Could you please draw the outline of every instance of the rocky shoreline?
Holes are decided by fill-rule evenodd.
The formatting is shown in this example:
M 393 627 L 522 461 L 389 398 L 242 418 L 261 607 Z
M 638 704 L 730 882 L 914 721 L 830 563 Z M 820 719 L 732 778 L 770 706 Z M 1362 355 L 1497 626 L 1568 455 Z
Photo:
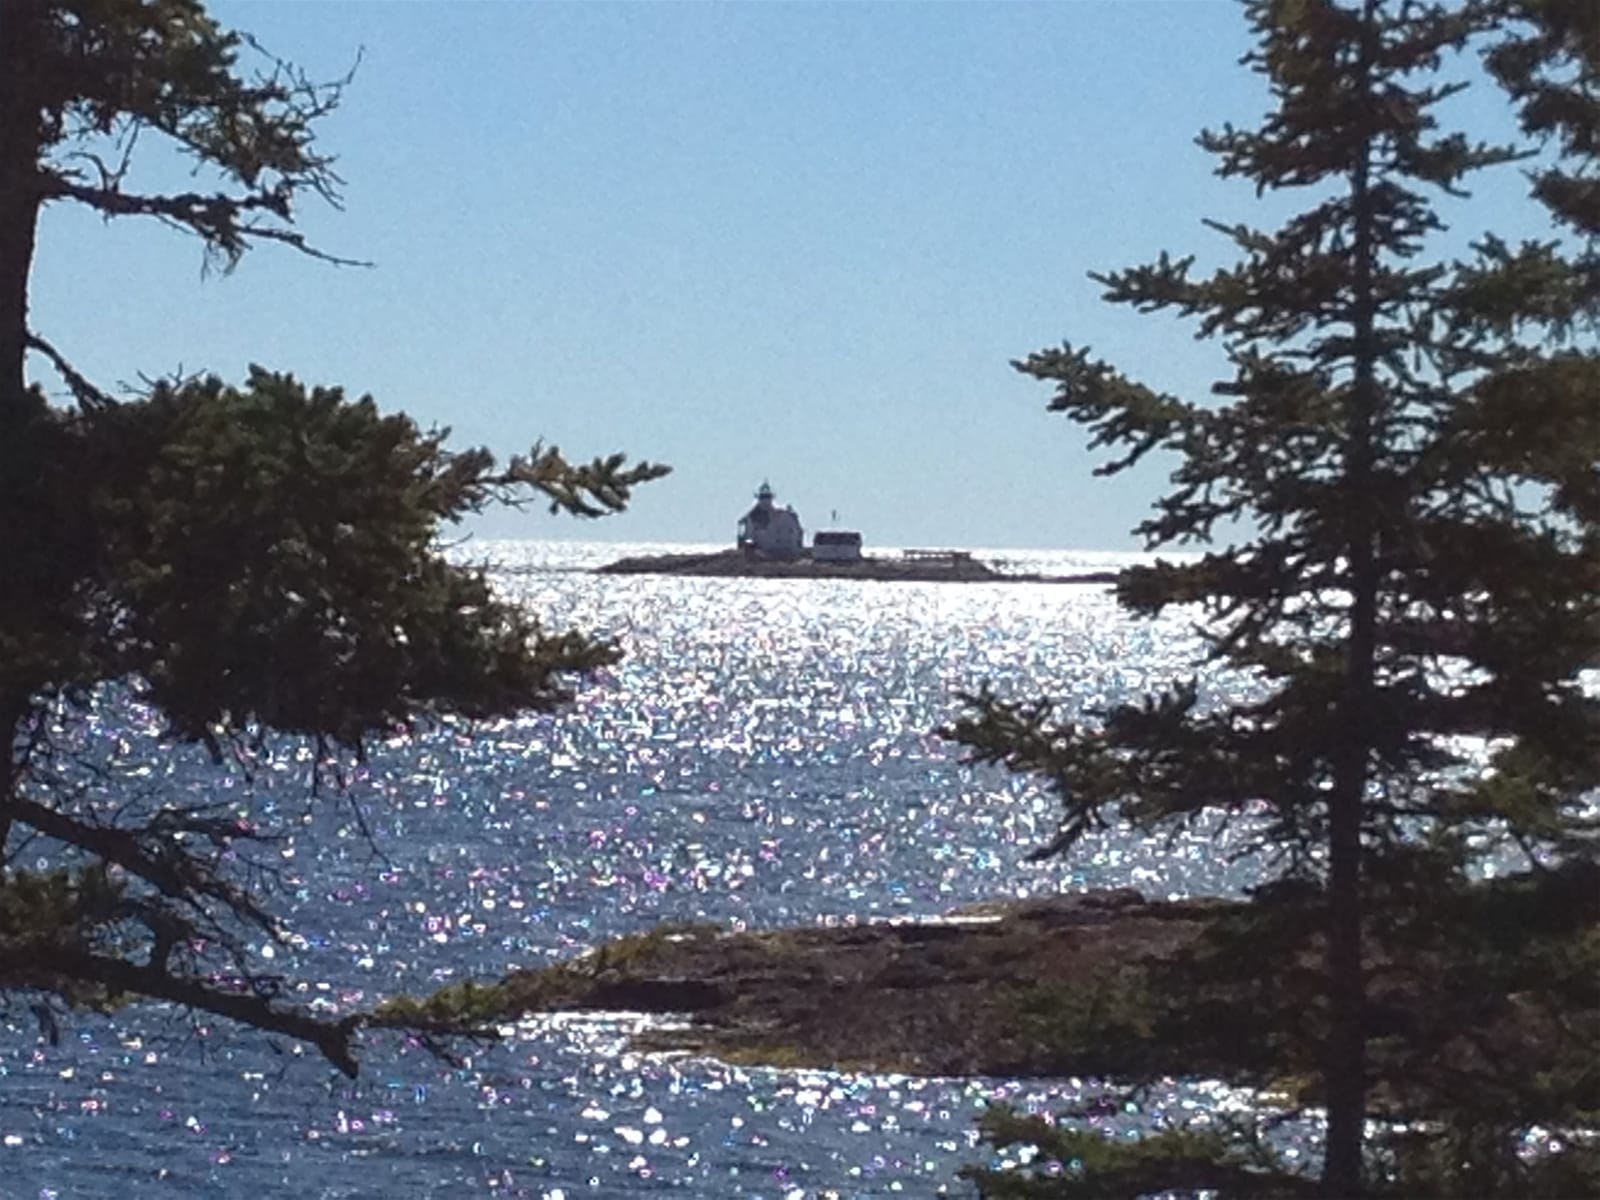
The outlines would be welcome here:
M 1018 1019 L 1032 1005 L 1068 987 L 1081 995 L 1116 988 L 1129 970 L 1191 944 L 1218 914 L 1236 906 L 1222 900 L 1148 901 L 1135 891 L 1113 891 L 962 910 L 945 919 L 737 932 L 706 926 L 668 926 L 611 942 L 574 961 L 539 970 L 515 972 L 503 981 L 507 1008 L 518 1012 L 585 1010 L 669 1013 L 690 1018 L 687 1027 L 647 1034 L 645 1049 L 686 1051 L 744 1063 L 867 1069 L 921 1074 L 1042 1076 L 1091 1072 L 1108 1067 L 1095 1046 L 1062 1046 L 1051 1028 Z
M 744 1064 L 950 1076 L 1158 1078 L 1202 1076 L 1267 1088 L 1300 1103 L 1315 1103 L 1319 1086 L 1317 1015 L 1324 998 L 1316 909 L 1309 907 L 1273 933 L 1261 929 L 1255 905 L 1222 898 L 1151 900 L 1131 889 L 976 905 L 933 919 L 733 931 L 710 925 L 668 925 L 613 940 L 565 963 L 510 973 L 495 986 L 472 990 L 468 1007 L 490 1022 L 561 1011 L 645 1012 L 683 1018 L 638 1036 L 639 1049 L 686 1052 Z M 1421 931 L 1391 930 L 1392 944 L 1371 947 L 1371 1002 L 1376 1022 L 1437 1043 L 1434 1055 L 1383 1060 L 1374 1102 L 1398 1114 L 1433 1109 L 1461 1070 L 1511 1070 L 1530 1080 L 1568 1069 L 1600 1040 L 1600 1008 L 1589 991 L 1539 1000 L 1527 988 L 1554 957 L 1584 962 L 1600 938 L 1600 868 L 1579 862 L 1570 868 L 1487 881 L 1449 899 Z M 1268 956 L 1292 962 L 1287 971 L 1263 971 Z M 441 1011 L 456 1011 L 466 997 L 454 996 Z
M 877 581 L 1113 584 L 1117 579 L 1117 571 L 1096 571 L 1065 575 L 1003 572 L 968 555 L 957 553 L 945 556 L 891 558 L 867 556 L 851 561 L 818 561 L 811 558 L 771 559 L 728 550 L 716 552 L 638 556 L 620 559 L 596 569 L 596 574 L 619 575 L 656 574 L 696 577 L 847 579 Z

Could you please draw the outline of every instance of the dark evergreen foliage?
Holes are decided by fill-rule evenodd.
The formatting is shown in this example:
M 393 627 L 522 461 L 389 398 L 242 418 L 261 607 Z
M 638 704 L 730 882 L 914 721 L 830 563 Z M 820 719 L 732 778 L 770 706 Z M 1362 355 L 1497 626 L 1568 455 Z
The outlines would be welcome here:
M 143 995 L 310 1040 L 344 1071 L 356 1071 L 351 1039 L 362 1024 L 400 1024 L 434 1034 L 470 1027 L 481 1014 L 467 1002 L 327 1019 L 294 1002 L 292 981 L 263 975 L 246 942 L 282 936 L 258 847 L 271 847 L 274 831 L 234 805 L 164 794 L 142 803 L 114 772 L 90 771 L 72 757 L 75 733 L 115 687 L 160 712 L 169 744 L 203 742 L 222 761 L 251 763 L 271 734 L 298 736 L 314 745 L 311 784 L 340 755 L 361 754 L 364 736 L 446 717 L 478 718 L 557 707 L 578 678 L 615 659 L 616 648 L 572 632 L 545 632 L 525 610 L 498 598 L 482 575 L 441 556 L 440 526 L 493 504 L 539 504 L 589 517 L 621 509 L 634 486 L 665 471 L 615 456 L 576 466 L 541 444 L 501 467 L 483 450 L 456 452 L 402 415 L 383 415 L 373 402 L 254 367 L 240 387 L 209 376 L 158 382 L 140 397 L 113 398 L 73 368 L 69 356 L 28 324 L 27 294 L 38 217 L 45 204 L 81 203 L 109 217 L 149 216 L 194 234 L 222 267 L 263 241 L 328 259 L 294 227 L 295 205 L 307 195 L 336 202 L 339 179 L 315 140 L 317 122 L 337 104 L 342 84 L 320 85 L 213 22 L 197 0 L 6 0 L 0 15 L 0 603 L 0 994 L 28 997 L 52 1033 L 62 1004 L 108 1007 Z M 191 158 L 201 182 L 191 193 L 140 193 L 127 188 L 136 145 L 157 136 Z M 64 381 L 73 403 L 55 407 L 24 373 L 30 352 Z
M 1225 348 L 1233 371 L 1204 401 L 1159 394 L 1072 345 L 1033 354 L 1017 367 L 1056 388 L 1051 406 L 1087 428 L 1112 474 L 1159 450 L 1176 456 L 1171 489 L 1138 530 L 1149 548 L 1212 546 L 1197 561 L 1128 570 L 1119 581 L 1121 602 L 1140 615 L 1196 604 L 1212 660 L 1232 667 L 1250 699 L 1221 703 L 1191 681 L 1110 712 L 1059 715 L 1051 703 L 979 694 L 951 732 L 979 759 L 1046 776 L 1065 809 L 1050 856 L 1112 820 L 1160 830 L 1218 812 L 1250 817 L 1280 882 L 1259 892 L 1248 930 L 1188 965 L 1193 982 L 1257 980 L 1260 1032 L 1285 1072 L 1307 1072 L 1301 1100 L 1327 1107 L 1324 1192 L 1345 1198 L 1377 1186 L 1513 1195 L 1600 1179 L 1585 1154 L 1519 1158 L 1515 1135 L 1540 1120 L 1581 1125 L 1600 1109 L 1593 1073 L 1570 1057 L 1593 1053 L 1594 930 L 1559 938 L 1477 894 L 1464 882 L 1476 864 L 1510 855 L 1536 874 L 1597 853 L 1600 703 L 1583 674 L 1600 662 L 1600 361 L 1593 338 L 1600 225 L 1600 7 L 1582 0 L 1432 4 L 1403 0 L 1247 0 L 1257 45 L 1246 61 L 1269 82 L 1274 105 L 1258 129 L 1203 133 L 1221 175 L 1306 196 L 1306 207 L 1274 229 L 1211 223 L 1238 250 L 1238 263 L 1202 277 L 1186 257 L 1096 277 L 1111 302 L 1188 317 Z M 1515 248 L 1486 235 L 1466 262 L 1438 255 L 1442 197 L 1464 198 L 1476 173 L 1522 160 L 1533 150 L 1532 191 L 1559 223 L 1552 239 Z M 1519 109 L 1529 143 L 1501 147 L 1441 128 L 1441 113 L 1480 53 Z M 1544 1063 L 1537 1082 L 1496 1065 L 1487 1049 L 1449 1063 L 1485 1088 L 1421 1068 L 1464 1035 L 1508 1054 L 1507 1013 L 1535 1006 L 1549 1018 L 1521 1064 Z M 1185 1153 L 1139 1189 L 1216 1187 L 1241 1196 L 1255 1186 L 1191 1173 Z M 1415 1102 L 1424 1122 L 1363 1147 L 1368 1113 Z M 1483 947 L 1478 922 L 1504 920 L 1518 936 Z M 1058 1194 L 1102 1194 L 1083 1177 Z M 997 1197 L 1012 1186 L 989 1174 L 984 1185 Z M 1441 974 L 1409 970 L 1431 956 Z

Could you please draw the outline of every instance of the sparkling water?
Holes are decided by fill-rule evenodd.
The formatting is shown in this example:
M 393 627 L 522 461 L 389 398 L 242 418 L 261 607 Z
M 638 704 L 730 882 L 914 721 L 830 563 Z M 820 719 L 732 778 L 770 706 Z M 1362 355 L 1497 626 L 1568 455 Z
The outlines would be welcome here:
M 975 901 L 1125 885 L 1155 896 L 1236 892 L 1250 872 L 1200 833 L 1168 842 L 1108 833 L 1066 861 L 1034 867 L 1022 860 L 1052 832 L 1056 806 L 1035 782 L 969 766 L 933 731 L 960 712 L 959 694 L 987 681 L 1005 695 L 1055 694 L 1068 714 L 1138 694 L 1191 671 L 1197 644 L 1184 613 L 1155 624 L 1128 620 L 1103 586 L 595 577 L 587 568 L 646 547 L 497 541 L 460 548 L 491 563 L 501 587 L 555 628 L 572 625 L 617 639 L 627 655 L 562 713 L 376 739 L 366 762 L 312 796 L 310 751 L 286 744 L 251 771 L 156 747 L 157 718 L 113 695 L 62 735 L 114 782 L 104 801 L 136 806 L 219 798 L 284 835 L 257 864 L 291 920 L 293 946 L 258 945 L 259 965 L 306 981 L 298 999 L 330 1015 L 457 981 L 548 963 L 664 920 L 710 921 L 738 929 L 932 915 Z M 955 1169 L 984 1157 L 972 1121 L 997 1099 L 1044 1112 L 1107 1089 L 1095 1080 L 948 1079 L 751 1068 L 632 1051 L 629 1036 L 651 1017 L 581 1014 L 526 1020 L 455 1068 L 397 1037 L 367 1037 L 354 1083 L 305 1047 L 151 1004 L 104 1017 L 75 1016 L 53 1046 L 25 1006 L 9 1011 L 0 1064 L 0 1196 L 606 1197 L 644 1195 L 770 1198 L 968 1195 Z M 1106 1122 L 1119 1136 L 1237 1099 L 1203 1084 L 1184 1084 Z M 1068 573 L 1115 566 L 1124 556 L 982 551 L 1018 572 Z

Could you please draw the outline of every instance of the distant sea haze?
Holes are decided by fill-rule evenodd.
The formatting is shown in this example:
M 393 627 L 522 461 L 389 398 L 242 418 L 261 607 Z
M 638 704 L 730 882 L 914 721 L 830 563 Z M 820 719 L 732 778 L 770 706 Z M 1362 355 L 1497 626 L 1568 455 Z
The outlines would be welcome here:
M 287 835 L 275 849 L 296 943 L 261 962 L 311 982 L 301 999 L 331 1013 L 572 956 L 609 938 L 677 919 L 750 927 L 930 916 L 979 900 L 1132 885 L 1151 895 L 1236 892 L 1254 877 L 1199 834 L 1172 843 L 1108 834 L 1068 862 L 1032 867 L 1022 861 L 1052 830 L 1056 806 L 1033 782 L 967 766 L 932 731 L 957 712 L 957 693 L 986 681 L 1009 695 L 1055 694 L 1069 711 L 1133 696 L 1189 669 L 1196 645 L 1184 619 L 1138 624 L 1121 615 L 1105 587 L 599 577 L 587 572 L 612 558 L 666 548 L 586 542 L 469 542 L 454 552 L 492 563 L 498 586 L 556 630 L 570 624 L 617 639 L 626 654 L 563 715 L 440 728 L 376 743 L 345 798 L 306 799 L 304 757 L 290 744 L 250 776 L 158 745 L 153 715 L 107 693 L 79 749 L 116 782 L 106 803 L 158 804 L 168 795 L 226 797 Z M 1042 1112 L 1106 1091 L 1094 1080 L 937 1079 L 749 1068 L 630 1051 L 628 1017 L 529 1019 L 457 1070 L 404 1043 L 372 1039 L 357 1083 L 342 1078 L 313 1051 L 145 1004 L 108 1018 L 77 1017 L 53 1047 L 26 1013 L 11 1013 L 0 1102 L 1 1194 L 22 1196 L 627 1197 L 660 1193 L 703 1198 L 970 1194 L 953 1172 L 979 1155 L 972 1120 L 996 1098 Z M 1176 1086 L 1138 1111 L 1107 1111 L 1108 1127 L 1141 1129 L 1173 1113 L 1240 1101 L 1220 1086 Z M 1065 574 L 1127 561 L 1127 555 L 999 551 L 1020 570 Z M 358 805 L 382 856 L 364 840 L 350 805 Z

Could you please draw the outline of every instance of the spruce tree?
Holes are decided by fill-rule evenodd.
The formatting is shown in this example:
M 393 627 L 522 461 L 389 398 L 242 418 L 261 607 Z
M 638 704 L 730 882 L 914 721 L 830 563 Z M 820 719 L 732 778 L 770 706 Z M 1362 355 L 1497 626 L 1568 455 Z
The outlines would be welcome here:
M 67 1005 L 106 1008 L 140 996 L 170 1002 L 311 1042 L 344 1071 L 355 1073 L 353 1038 L 364 1024 L 389 1022 L 441 1033 L 472 1025 L 472 998 L 333 1019 L 294 1001 L 294 981 L 265 974 L 246 946 L 285 932 L 253 861 L 276 833 L 263 814 L 174 794 L 133 795 L 114 769 L 76 755 L 84 726 L 125 695 L 161 716 L 163 745 L 203 744 L 223 763 L 258 762 L 279 734 L 313 745 L 318 783 L 341 755 L 360 754 L 368 732 L 558 707 L 578 679 L 616 658 L 616 647 L 572 632 L 545 631 L 533 615 L 497 597 L 483 575 L 442 557 L 439 528 L 495 503 L 537 504 L 593 517 L 623 507 L 633 486 L 665 470 L 614 456 L 577 466 L 542 444 L 501 466 L 484 450 L 454 451 L 403 415 L 383 415 L 373 401 L 255 367 L 238 386 L 209 375 L 158 383 L 142 396 L 113 397 L 73 366 L 70 353 L 29 322 L 28 291 L 40 213 L 50 204 L 84 205 L 110 219 L 149 217 L 194 235 L 222 268 L 263 242 L 328 259 L 296 229 L 296 206 L 307 197 L 337 201 L 339 179 L 316 139 L 318 122 L 338 104 L 343 83 L 319 84 L 213 21 L 198 0 L 7 0 L 0 8 L 0 738 L 0 997 L 25 996 L 51 1032 Z M 195 188 L 174 194 L 136 191 L 130 166 L 156 142 L 192 160 Z M 29 360 L 63 382 L 70 402 L 56 405 L 27 375 Z
M 1467 876 L 1487 855 L 1514 854 L 1537 873 L 1595 855 L 1593 790 L 1600 782 L 1600 707 L 1580 676 L 1600 660 L 1600 424 L 1595 418 L 1600 366 L 1580 327 L 1593 312 L 1594 259 L 1568 238 L 1515 249 L 1486 235 L 1465 262 L 1441 254 L 1442 206 L 1465 199 L 1475 173 L 1515 162 L 1529 147 L 1487 144 L 1440 125 L 1479 48 L 1520 104 L 1527 132 L 1564 138 L 1535 191 L 1585 237 L 1594 235 L 1596 185 L 1578 162 L 1596 150 L 1594 6 L 1581 3 L 1433 4 L 1402 0 L 1247 0 L 1256 46 L 1245 61 L 1269 83 L 1273 107 L 1259 127 L 1202 133 L 1221 175 L 1308 201 L 1276 229 L 1208 222 L 1237 248 L 1237 263 L 1204 276 L 1184 257 L 1097 276 L 1110 302 L 1185 316 L 1225 348 L 1231 371 L 1207 400 L 1162 394 L 1068 343 L 1015 364 L 1056 389 L 1050 407 L 1087 427 L 1114 474 L 1161 450 L 1176 456 L 1171 489 L 1137 531 L 1149 548 L 1211 546 L 1197 560 L 1128 569 L 1119 580 L 1119 600 L 1137 615 L 1198 605 L 1210 659 L 1232 668 L 1241 698 L 1205 694 L 1196 681 L 1093 715 L 981 693 L 952 731 L 978 759 L 1045 776 L 1064 807 L 1059 833 L 1043 854 L 1067 853 L 1084 834 L 1116 821 L 1159 831 L 1212 814 L 1266 812 L 1254 833 L 1273 878 L 1257 890 L 1253 925 L 1213 966 L 1254 972 L 1262 1005 L 1279 1003 L 1309 955 L 1322 960 L 1318 1002 L 1293 1016 L 1315 1036 L 1316 1097 L 1326 1107 L 1324 1194 L 1355 1197 L 1368 1185 L 1362 1138 L 1375 1083 L 1402 1110 L 1397 1078 L 1463 1030 L 1413 1018 L 1437 997 L 1405 992 L 1403 954 L 1441 955 L 1460 968 L 1451 939 L 1476 937 Z M 1457 1018 L 1503 1018 L 1511 1006 L 1503 990 L 1497 1008 L 1441 1005 Z M 1572 1081 L 1559 1107 L 1594 1093 L 1592 1079 Z M 1581 991 L 1584 973 L 1567 959 L 1560 987 Z

